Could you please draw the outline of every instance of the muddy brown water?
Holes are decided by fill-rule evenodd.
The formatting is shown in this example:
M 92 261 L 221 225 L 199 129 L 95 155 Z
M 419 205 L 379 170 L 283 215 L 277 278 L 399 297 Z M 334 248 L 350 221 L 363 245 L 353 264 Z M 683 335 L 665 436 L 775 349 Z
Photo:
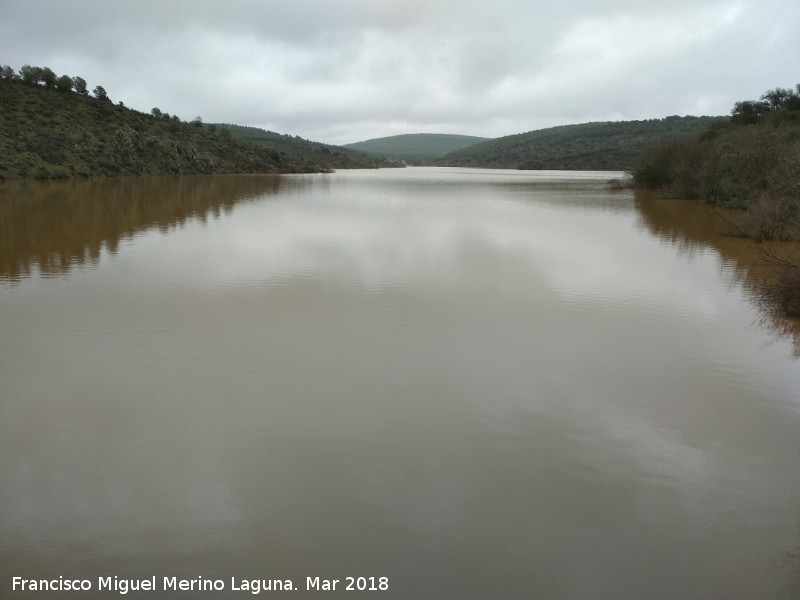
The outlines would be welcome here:
M 77 597 L 74 592 L 20 592 L 19 580 L 86 580 L 82 598 L 120 598 L 119 581 L 155 581 L 155 590 L 127 594 L 132 598 L 190 597 L 169 587 L 171 579 L 224 586 L 192 598 L 252 598 L 253 581 L 298 587 L 290 597 L 320 596 L 306 585 L 340 580 L 324 597 L 621 599 L 790 598 L 800 569 L 794 554 L 800 546 L 800 366 L 790 337 L 768 326 L 750 297 L 744 257 L 758 252 L 742 240 L 725 239 L 705 207 L 607 189 L 607 181 L 622 174 L 412 168 L 317 175 L 136 178 L 69 182 L 6 182 L 0 190 L 0 597 Z

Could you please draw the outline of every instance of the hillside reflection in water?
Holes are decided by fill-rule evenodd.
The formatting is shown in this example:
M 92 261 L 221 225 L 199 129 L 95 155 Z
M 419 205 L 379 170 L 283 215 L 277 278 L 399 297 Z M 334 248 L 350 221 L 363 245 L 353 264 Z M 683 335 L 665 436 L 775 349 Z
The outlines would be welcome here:
M 74 265 L 96 264 L 103 249 L 115 254 L 121 242 L 147 230 L 156 229 L 166 232 L 193 219 L 204 222 L 230 212 L 238 202 L 277 192 L 280 179 L 276 176 L 189 176 L 185 177 L 139 177 L 60 181 L 13 181 L 0 184 L 0 278 L 15 280 L 30 276 L 33 269 L 44 276 L 54 276 L 67 273 Z
M 793 340 L 796 355 L 800 357 L 800 319 L 786 318 L 771 311 L 760 300 L 760 285 L 773 274 L 766 260 L 768 255 L 779 256 L 798 255 L 798 243 L 768 242 L 755 243 L 750 239 L 732 235 L 730 223 L 735 221 L 739 215 L 737 211 L 718 208 L 701 203 L 661 198 L 646 190 L 637 190 L 635 194 L 635 207 L 648 231 L 678 248 L 684 254 L 690 256 L 712 250 L 719 254 L 721 275 L 742 287 L 746 296 L 761 309 L 759 321 L 765 328 Z

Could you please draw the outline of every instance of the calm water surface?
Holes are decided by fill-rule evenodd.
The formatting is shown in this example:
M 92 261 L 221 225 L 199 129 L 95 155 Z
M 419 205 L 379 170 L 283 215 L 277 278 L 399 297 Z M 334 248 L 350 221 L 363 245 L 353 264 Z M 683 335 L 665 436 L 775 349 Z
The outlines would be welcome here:
M 389 591 L 327 593 L 385 598 L 704 599 L 791 598 L 800 567 L 793 555 L 800 547 L 800 364 L 788 339 L 763 326 L 729 255 L 690 232 L 698 224 L 675 206 L 605 189 L 613 174 L 411 168 L 302 176 L 164 178 L 0 185 L 0 598 L 78 597 L 74 594 L 11 592 L 12 578 L 90 578 L 96 589 L 79 597 L 112 598 L 117 592 L 97 592 L 97 577 L 163 577 L 223 579 L 226 591 L 193 595 L 198 598 L 254 597 L 231 589 L 231 579 L 292 579 L 304 598 L 307 578 L 386 577 Z M 185 593 L 149 592 L 127 598 L 190 597 Z

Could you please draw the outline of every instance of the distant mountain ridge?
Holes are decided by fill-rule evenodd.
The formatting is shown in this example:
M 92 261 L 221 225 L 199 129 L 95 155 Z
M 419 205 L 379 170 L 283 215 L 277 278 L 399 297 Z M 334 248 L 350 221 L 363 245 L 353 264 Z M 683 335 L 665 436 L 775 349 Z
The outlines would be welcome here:
M 629 170 L 634 167 L 644 147 L 661 138 L 681 138 L 700 133 L 716 123 L 730 118 L 707 116 L 670 116 L 665 118 L 636 121 L 596 122 L 554 127 L 487 140 L 452 152 L 434 162 L 439 165 L 448 166 L 544 170 Z
M 359 151 L 380 158 L 404 161 L 411 164 L 426 164 L 443 157 L 453 151 L 487 140 L 488 138 L 464 135 L 425 133 L 417 134 L 404 134 L 367 140 L 343 145 L 344 148 Z

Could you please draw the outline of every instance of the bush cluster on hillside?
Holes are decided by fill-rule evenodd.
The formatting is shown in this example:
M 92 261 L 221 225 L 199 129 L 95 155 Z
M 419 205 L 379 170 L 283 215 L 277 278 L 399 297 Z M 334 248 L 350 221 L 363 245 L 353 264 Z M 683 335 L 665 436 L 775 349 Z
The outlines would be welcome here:
M 665 138 L 644 149 L 633 171 L 634 182 L 641 187 L 664 189 L 677 196 L 689 199 L 702 199 L 710 203 L 747 208 L 766 198 L 777 203 L 800 196 L 800 83 L 796 90 L 775 89 L 763 94 L 762 100 L 737 102 L 729 119 L 694 137 L 683 139 Z

